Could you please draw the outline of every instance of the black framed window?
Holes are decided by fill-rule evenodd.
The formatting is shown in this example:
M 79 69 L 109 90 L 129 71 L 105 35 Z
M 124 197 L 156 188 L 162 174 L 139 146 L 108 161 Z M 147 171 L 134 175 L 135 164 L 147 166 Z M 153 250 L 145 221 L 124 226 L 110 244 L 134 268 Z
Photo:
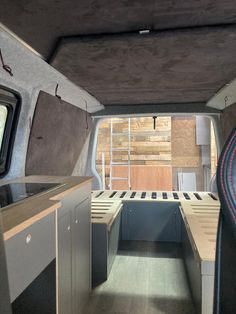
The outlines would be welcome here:
M 13 91 L 0 87 L 0 177 L 4 176 L 8 171 L 10 166 L 12 150 L 13 146 L 18 118 L 20 107 L 20 96 Z

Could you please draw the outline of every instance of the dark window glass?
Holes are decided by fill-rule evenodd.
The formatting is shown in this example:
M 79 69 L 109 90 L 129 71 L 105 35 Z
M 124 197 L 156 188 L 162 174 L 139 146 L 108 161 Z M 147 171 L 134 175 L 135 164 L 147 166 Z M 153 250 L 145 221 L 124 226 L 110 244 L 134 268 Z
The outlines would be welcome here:
M 11 159 L 11 155 L 15 134 L 18 117 L 19 110 L 20 104 L 20 99 L 18 95 L 11 91 L 0 87 L 0 176 L 4 176 L 7 172 L 9 168 Z

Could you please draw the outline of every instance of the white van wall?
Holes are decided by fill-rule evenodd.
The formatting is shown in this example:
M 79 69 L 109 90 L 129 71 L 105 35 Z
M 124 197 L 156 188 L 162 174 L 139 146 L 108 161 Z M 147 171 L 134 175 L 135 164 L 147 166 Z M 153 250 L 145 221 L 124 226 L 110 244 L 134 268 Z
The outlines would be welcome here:
M 55 88 L 58 83 L 58 94 L 66 101 L 82 109 L 92 112 L 103 109 L 103 107 L 97 100 L 82 89 L 78 87 L 71 82 L 23 44 L 6 31 L 0 28 L 0 46 L 5 64 L 11 67 L 14 76 L 10 76 L 0 65 L 0 86 L 9 88 L 20 94 L 22 103 L 20 115 L 14 144 L 10 169 L 5 178 L 11 178 L 25 175 L 25 167 L 27 148 L 31 125 L 36 103 L 40 90 L 44 91 L 55 96 Z
M 223 110 L 223 114 L 221 116 L 221 124 L 224 140 L 228 139 L 227 138 L 230 134 L 233 129 L 236 125 L 236 103 L 234 104 L 233 104 Z

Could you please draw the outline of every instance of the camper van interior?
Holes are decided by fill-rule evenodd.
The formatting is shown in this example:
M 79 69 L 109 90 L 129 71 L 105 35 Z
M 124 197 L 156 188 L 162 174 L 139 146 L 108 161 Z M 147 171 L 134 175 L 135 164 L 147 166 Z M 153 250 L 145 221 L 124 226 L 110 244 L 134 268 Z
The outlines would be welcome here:
M 164 0 L 133 1 L 83 0 L 1 0 L 0 21 L 0 314 L 236 314 L 236 60 L 236 3 L 232 0 L 192 0 L 186 1 Z

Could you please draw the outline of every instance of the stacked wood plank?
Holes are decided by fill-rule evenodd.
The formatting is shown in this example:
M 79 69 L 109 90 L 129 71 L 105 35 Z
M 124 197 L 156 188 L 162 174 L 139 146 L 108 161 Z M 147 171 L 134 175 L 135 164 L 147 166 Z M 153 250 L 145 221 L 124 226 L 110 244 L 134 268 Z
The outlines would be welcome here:
M 165 165 L 170 164 L 171 158 L 171 117 L 163 117 L 157 118 L 157 127 L 155 131 L 153 128 L 153 121 L 152 117 L 147 117 L 145 118 L 135 118 L 131 119 L 131 164 L 136 164 L 148 165 L 146 164 Z M 110 120 L 105 120 L 101 125 L 99 129 L 97 152 L 97 165 L 101 164 L 101 156 L 103 152 L 105 155 L 105 160 L 107 165 L 109 164 L 110 152 L 109 154 L 110 136 Z M 113 138 L 113 148 L 127 148 L 128 144 L 127 135 L 125 134 L 128 130 L 127 120 L 117 119 L 113 119 L 113 127 L 114 133 L 124 133 L 124 134 Z M 123 151 L 118 151 L 113 153 L 113 161 L 127 161 L 127 152 Z
M 194 116 L 182 117 L 158 117 L 156 120 L 156 130 L 153 129 L 153 117 L 131 118 L 131 141 L 130 145 L 131 175 L 131 185 L 132 189 L 144 189 L 143 182 L 147 183 L 145 189 L 149 190 L 168 189 L 166 190 L 178 189 L 177 178 L 178 172 L 192 172 L 196 173 L 197 183 L 197 190 L 204 190 L 203 170 L 200 146 L 196 144 L 196 120 Z M 99 130 L 97 150 L 97 169 L 100 175 L 102 172 L 102 154 L 105 158 L 105 162 L 106 182 L 107 188 L 109 183 L 110 161 L 110 119 L 106 119 L 101 124 Z M 128 128 L 127 119 L 117 119 L 112 119 L 114 133 L 119 133 L 119 136 L 113 136 L 113 147 L 120 149 L 113 152 L 112 161 L 126 163 L 128 159 L 127 148 L 129 143 L 127 134 Z M 127 174 L 125 166 L 118 166 L 113 168 L 116 176 L 121 177 Z M 127 182 L 114 182 L 113 188 L 118 189 L 128 189 Z M 150 170 L 147 166 L 152 167 L 154 175 L 150 174 Z M 158 174 L 160 181 L 160 185 L 156 179 Z M 166 173 L 168 167 L 168 174 Z

